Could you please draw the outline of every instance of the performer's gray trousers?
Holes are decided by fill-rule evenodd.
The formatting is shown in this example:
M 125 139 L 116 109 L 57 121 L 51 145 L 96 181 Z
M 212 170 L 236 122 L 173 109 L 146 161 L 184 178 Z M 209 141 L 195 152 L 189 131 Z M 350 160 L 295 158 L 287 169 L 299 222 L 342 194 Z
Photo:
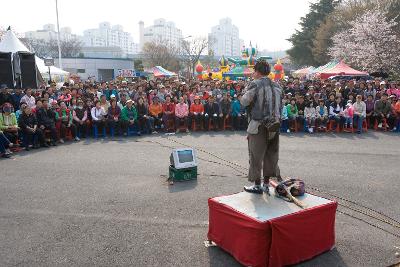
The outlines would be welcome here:
M 249 181 L 254 182 L 257 180 L 262 178 L 261 174 L 261 170 L 263 170 L 263 177 L 275 177 L 280 176 L 280 172 L 278 164 L 279 154 L 279 132 L 268 133 L 264 125 L 260 125 L 258 129 L 258 134 L 249 134 L 248 137 L 249 157 L 250 165 L 248 179 Z

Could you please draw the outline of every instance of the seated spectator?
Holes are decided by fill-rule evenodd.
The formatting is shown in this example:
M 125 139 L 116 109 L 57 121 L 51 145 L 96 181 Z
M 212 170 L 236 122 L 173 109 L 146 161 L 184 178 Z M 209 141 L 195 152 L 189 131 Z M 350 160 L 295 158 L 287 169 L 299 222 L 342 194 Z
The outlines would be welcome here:
M 108 114 L 107 118 L 108 122 L 108 126 L 110 130 L 110 132 L 113 131 L 117 131 L 118 136 L 119 135 L 121 131 L 120 119 L 121 111 L 120 107 L 117 104 L 115 97 L 112 97 L 111 95 L 110 106 L 108 109 Z
M 346 106 L 346 108 L 344 110 L 344 116 L 345 122 L 344 127 L 346 131 L 348 127 L 349 128 L 352 129 L 353 127 L 353 120 L 354 112 L 353 105 L 351 100 L 348 100 Z
M 43 107 L 39 109 L 36 111 L 36 115 L 38 123 L 40 129 L 45 132 L 46 130 L 50 131 L 51 135 L 51 144 L 56 147 L 56 141 L 58 140 L 56 127 L 55 126 L 56 119 L 56 115 L 52 108 L 50 107 L 47 99 L 42 99 L 42 101 Z
M 298 115 L 296 119 L 298 123 L 303 125 L 304 130 L 306 130 L 305 119 L 304 112 L 306 105 L 306 101 L 305 103 L 303 95 L 300 95 L 298 100 L 296 104 L 298 111 Z
M 395 127 L 394 125 L 393 131 L 395 131 L 400 132 L 400 96 L 397 100 L 396 105 L 395 103 L 395 108 L 394 108 L 396 116 Z
M 0 118 L 0 129 L 7 138 L 12 143 L 17 143 L 18 137 L 18 125 L 15 113 L 12 112 L 13 106 L 9 103 L 5 103 L 3 106 L 3 113 L 1 113 Z
M 77 130 L 77 137 L 79 134 L 79 137 L 86 138 L 87 128 L 88 114 L 87 109 L 84 108 L 84 104 L 82 100 L 78 99 L 76 108 L 73 111 L 73 121 Z
M 13 145 L 14 144 L 10 142 L 3 133 L 4 132 L 0 131 L 0 154 L 2 158 L 9 158 L 11 157 L 11 153 L 10 149 Z
M 382 128 L 382 123 L 383 119 L 388 119 L 390 115 L 391 107 L 391 105 L 388 100 L 388 95 L 385 93 L 383 93 L 380 100 L 376 101 L 374 109 L 374 113 L 375 119 L 376 120 L 378 124 L 378 128 Z
M 295 121 L 298 115 L 298 109 L 297 107 L 295 98 L 292 98 L 287 106 L 288 117 L 289 121 Z
M 18 88 L 17 88 L 14 90 L 14 94 L 12 94 L 13 104 L 12 102 L 14 109 L 15 112 L 19 110 L 20 109 L 21 99 L 23 95 L 22 94 L 22 89 Z
M 171 102 L 171 97 L 172 96 L 168 95 L 165 97 L 165 101 L 163 105 L 163 118 L 162 118 L 165 129 L 166 131 L 167 129 L 167 122 L 172 120 L 173 122 L 175 118 L 175 104 Z
M 134 105 L 133 106 L 133 102 L 130 98 L 128 101 L 127 99 L 126 105 L 121 111 L 121 127 L 123 130 L 124 135 L 127 135 L 128 133 L 129 128 L 134 126 L 137 121 L 137 111 Z
M 228 120 L 231 113 L 231 103 L 230 99 L 228 95 L 228 93 L 224 93 L 222 100 L 220 101 L 220 105 L 221 109 L 222 117 L 220 120 L 220 129 L 223 130 L 223 125 L 225 120 Z
M 367 98 L 366 102 L 365 100 L 366 108 L 366 118 L 368 126 L 372 127 L 374 122 L 374 110 L 375 102 L 372 95 L 368 95 Z
M 185 127 L 186 127 L 186 132 L 189 132 L 188 127 L 188 121 L 189 109 L 187 104 L 185 103 L 184 102 L 184 98 L 182 97 L 179 98 L 179 103 L 175 105 L 175 122 L 176 132 L 179 133 L 179 126 L 181 122 L 183 122 Z
M 362 124 L 366 117 L 366 105 L 362 100 L 362 95 L 357 95 L 356 100 L 357 101 L 353 104 L 354 114 L 354 120 L 357 124 L 357 133 L 360 134 L 361 134 L 362 130 Z
M 316 108 L 316 122 L 319 126 L 320 128 L 325 129 L 326 129 L 328 120 L 328 110 L 326 106 L 324 104 L 325 101 L 323 99 L 319 99 L 319 104 Z
M 396 115 L 395 109 L 395 105 L 397 101 L 396 94 L 395 96 L 394 94 L 389 96 L 389 101 L 391 104 L 391 110 L 389 114 L 390 114 L 387 123 L 388 121 L 389 128 L 392 129 L 395 127 Z
M 211 95 L 208 97 L 208 101 L 205 105 L 204 108 L 205 112 L 204 117 L 205 129 L 209 131 L 209 124 L 211 118 L 211 120 L 215 131 L 217 131 L 219 127 L 221 118 L 222 118 L 222 113 L 220 107 L 218 103 L 214 102 L 215 97 Z
M 66 133 L 69 129 L 73 137 L 77 141 L 81 140 L 77 137 L 76 132 L 76 127 L 74 123 L 73 125 L 73 118 L 72 111 L 68 108 L 67 107 L 65 102 L 61 101 L 59 105 L 61 107 L 57 110 L 56 114 L 56 118 L 57 124 L 60 130 L 60 143 L 64 143 L 64 139 L 66 138 Z
M 151 117 L 151 124 L 152 132 L 155 132 L 156 129 L 161 127 L 163 112 L 163 107 L 161 103 L 160 104 L 159 99 L 156 95 L 154 98 L 153 96 L 152 102 L 149 107 L 149 114 Z
M 100 100 L 100 105 L 104 110 L 105 111 L 107 112 L 109 107 L 110 107 L 110 105 L 105 95 L 101 95 Z
M 22 102 L 26 103 L 28 107 L 33 108 L 34 108 L 36 103 L 35 99 L 32 95 L 32 90 L 31 88 L 27 88 L 25 91 L 25 95 L 21 98 L 20 103 L 22 103 Z
M 23 109 L 28 106 L 27 105 L 26 103 L 20 103 L 20 109 L 15 112 L 16 118 L 18 123 L 19 119 L 19 118 L 22 114 Z
M 97 100 L 96 102 L 95 100 L 95 105 L 91 110 L 91 115 L 93 126 L 97 127 L 98 131 L 99 132 L 103 132 L 103 130 L 106 126 L 106 116 L 107 114 L 104 109 L 101 105 L 99 100 Z
M 204 108 L 203 104 L 202 104 L 199 96 L 195 96 L 193 101 L 194 101 L 192 105 L 190 106 L 189 123 L 189 129 L 191 126 L 193 121 L 194 121 L 196 125 L 202 125 L 203 123 Z
M 334 120 L 336 123 L 336 127 L 338 127 L 342 128 L 344 123 L 344 115 L 343 104 L 342 100 L 340 96 L 336 96 L 335 98 L 335 102 L 331 104 L 329 112 L 329 118 L 330 120 Z
M 242 105 L 241 104 L 240 115 L 241 115 L 239 121 L 239 126 L 240 130 L 246 130 L 248 126 L 248 120 L 246 107 L 245 107 Z M 238 96 L 238 100 L 240 103 L 242 96 L 240 93 Z
M 151 118 L 148 113 L 148 107 L 146 103 L 144 101 L 143 97 L 139 97 L 138 100 L 138 102 L 136 108 L 138 116 L 138 121 L 139 131 L 145 133 L 151 133 Z
M 29 151 L 31 145 L 35 148 L 39 148 L 39 143 L 41 143 L 44 147 L 48 147 L 48 143 L 45 143 L 44 138 L 43 131 L 39 128 L 37 119 L 35 114 L 31 112 L 31 108 L 27 107 L 25 107 L 19 121 L 19 125 L 21 129 L 23 136 L 23 145 L 27 151 Z
M 313 133 L 314 131 L 315 126 L 316 112 L 313 101 L 310 101 L 306 106 L 304 110 L 305 126 L 309 133 Z
M 281 132 L 285 132 L 290 133 L 289 125 L 288 112 L 286 104 L 287 99 L 282 99 L 282 103 L 281 120 Z
M 232 124 L 232 128 L 235 130 L 240 130 L 240 122 L 241 112 L 240 114 L 241 108 L 241 104 L 239 100 L 238 99 L 236 94 L 234 94 L 233 97 L 233 101 L 231 101 L 231 109 L 230 107 L 231 112 Z

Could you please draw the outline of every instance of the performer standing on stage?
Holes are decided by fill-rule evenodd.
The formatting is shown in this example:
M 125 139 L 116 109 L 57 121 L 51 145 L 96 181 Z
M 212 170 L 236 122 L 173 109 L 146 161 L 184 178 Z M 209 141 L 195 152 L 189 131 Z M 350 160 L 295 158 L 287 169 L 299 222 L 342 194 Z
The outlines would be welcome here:
M 270 72 L 270 65 L 264 60 L 258 60 L 254 67 L 253 81 L 245 88 L 245 93 L 241 100 L 241 104 L 247 108 L 249 116 L 248 135 L 249 159 L 250 165 L 248 179 L 250 182 L 254 182 L 254 185 L 243 187 L 246 192 L 262 194 L 264 192 L 269 193 L 269 181 L 270 177 L 276 177 L 281 180 L 278 164 L 279 152 L 279 138 L 282 90 L 279 85 L 272 81 L 267 77 Z M 263 184 L 261 184 L 261 170 L 263 170 Z

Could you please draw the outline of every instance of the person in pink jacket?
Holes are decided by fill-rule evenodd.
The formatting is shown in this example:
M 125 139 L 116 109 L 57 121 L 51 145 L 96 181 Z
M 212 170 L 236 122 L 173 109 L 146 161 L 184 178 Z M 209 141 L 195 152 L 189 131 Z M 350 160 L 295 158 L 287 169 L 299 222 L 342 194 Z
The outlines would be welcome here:
M 351 101 L 350 99 L 347 103 L 346 107 L 344 111 L 344 115 L 345 121 L 344 129 L 346 132 L 347 128 L 352 129 L 353 125 L 353 123 L 354 109 Z
M 176 131 L 178 134 L 179 130 L 179 126 L 182 121 L 183 121 L 186 128 L 186 132 L 189 132 L 188 127 L 187 129 L 188 123 L 189 108 L 188 105 L 184 102 L 184 98 L 182 97 L 179 98 L 179 103 L 175 105 L 175 121 Z

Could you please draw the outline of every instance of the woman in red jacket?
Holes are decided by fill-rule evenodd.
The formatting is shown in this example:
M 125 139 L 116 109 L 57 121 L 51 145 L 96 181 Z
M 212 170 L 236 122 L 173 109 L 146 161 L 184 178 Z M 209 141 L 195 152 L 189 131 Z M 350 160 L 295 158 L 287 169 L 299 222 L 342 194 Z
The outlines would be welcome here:
M 195 121 L 195 125 L 201 125 L 203 124 L 204 108 L 203 104 L 201 104 L 200 98 L 199 96 L 195 96 L 194 99 L 194 103 L 190 106 L 189 123 L 189 129 L 191 129 L 192 124 L 193 120 Z

